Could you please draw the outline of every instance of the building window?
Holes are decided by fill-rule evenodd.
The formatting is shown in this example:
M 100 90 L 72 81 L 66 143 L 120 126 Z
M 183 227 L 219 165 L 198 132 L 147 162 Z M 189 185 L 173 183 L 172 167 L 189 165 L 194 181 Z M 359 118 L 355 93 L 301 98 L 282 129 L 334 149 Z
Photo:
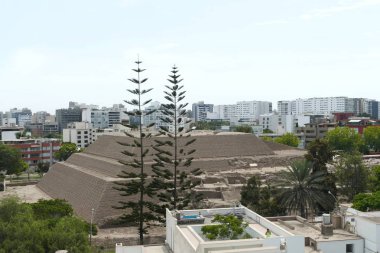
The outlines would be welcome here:
M 354 252 L 353 249 L 353 244 L 346 244 L 346 253 L 353 253 Z

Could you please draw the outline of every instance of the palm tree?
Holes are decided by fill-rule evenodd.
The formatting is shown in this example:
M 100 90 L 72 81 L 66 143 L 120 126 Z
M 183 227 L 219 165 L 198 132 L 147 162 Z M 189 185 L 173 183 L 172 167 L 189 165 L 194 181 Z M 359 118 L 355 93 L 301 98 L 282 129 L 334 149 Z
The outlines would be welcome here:
M 279 178 L 279 185 L 283 188 L 281 194 L 280 192 L 281 205 L 289 211 L 287 212 L 294 212 L 299 213 L 302 217 L 307 218 L 309 212 L 315 210 L 316 204 L 327 208 L 334 200 L 331 196 L 326 193 L 326 191 L 324 182 L 327 175 L 325 171 L 318 171 L 313 173 L 312 164 L 306 160 L 299 160 L 292 163 L 288 170 L 280 173 Z

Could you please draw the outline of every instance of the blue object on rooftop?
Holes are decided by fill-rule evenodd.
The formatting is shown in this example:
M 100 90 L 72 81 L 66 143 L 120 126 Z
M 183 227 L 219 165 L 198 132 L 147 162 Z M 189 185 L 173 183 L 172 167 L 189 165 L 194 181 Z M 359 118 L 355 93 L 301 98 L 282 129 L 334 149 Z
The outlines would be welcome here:
M 200 217 L 197 215 L 185 215 L 181 217 L 183 218 L 181 219 L 196 219 Z

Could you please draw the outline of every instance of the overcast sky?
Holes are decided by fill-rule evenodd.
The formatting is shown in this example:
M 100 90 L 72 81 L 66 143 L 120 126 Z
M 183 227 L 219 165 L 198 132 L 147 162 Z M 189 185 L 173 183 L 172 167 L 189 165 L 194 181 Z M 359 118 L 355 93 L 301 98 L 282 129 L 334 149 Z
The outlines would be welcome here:
M 138 54 L 143 61 L 144 73 L 149 79 L 146 85 L 155 89 L 149 95 L 154 100 L 162 101 L 164 87 L 167 83 L 166 77 L 174 63 L 178 66 L 184 79 L 183 83 L 188 93 L 186 100 L 191 103 L 202 100 L 216 104 L 229 104 L 244 100 L 259 100 L 272 101 L 321 96 L 367 97 L 380 100 L 380 0 L 193 0 L 189 1 L 159 0 L 66 0 L 62 1 L 22 0 L 0 0 L 0 111 L 6 111 L 13 107 L 29 107 L 34 111 L 45 110 L 52 113 L 57 108 L 67 107 L 69 100 L 106 106 L 121 102 L 131 96 L 125 91 L 133 85 L 125 79 L 135 77 L 131 70 Z

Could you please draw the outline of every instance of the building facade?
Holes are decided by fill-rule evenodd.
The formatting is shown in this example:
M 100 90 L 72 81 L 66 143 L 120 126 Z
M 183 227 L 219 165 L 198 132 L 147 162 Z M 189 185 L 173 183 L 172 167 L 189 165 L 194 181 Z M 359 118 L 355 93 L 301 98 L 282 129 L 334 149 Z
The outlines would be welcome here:
M 54 139 L 20 139 L 16 140 L 3 141 L 4 144 L 11 146 L 21 151 L 22 158 L 31 168 L 35 168 L 39 163 L 49 163 L 51 166 L 55 162 L 54 155 L 60 148 L 61 144 L 60 140 Z
M 58 124 L 58 128 L 59 132 L 62 132 L 63 129 L 67 128 L 68 124 L 70 123 L 77 122 L 81 122 L 82 120 L 82 113 L 81 109 L 76 107 L 77 108 L 61 109 L 56 110 L 56 120 Z
M 114 105 L 113 107 L 109 108 L 105 108 L 100 109 L 92 107 L 83 108 L 82 111 L 82 121 L 91 123 L 92 127 L 98 129 L 102 129 L 109 128 L 116 124 L 121 124 L 121 123 L 123 119 L 127 119 L 128 117 L 124 112 L 125 108 L 121 105 Z
M 272 104 L 271 102 L 261 101 L 238 101 L 236 105 L 236 116 L 241 119 L 248 119 L 259 120 L 259 116 L 263 114 L 273 113 L 272 112 Z
M 289 115 L 314 114 L 331 115 L 334 113 L 354 113 L 355 115 L 366 114 L 370 114 L 374 118 L 379 118 L 379 105 L 378 101 L 364 98 L 333 97 L 313 97 L 315 98 L 299 99 L 287 101 L 278 101 L 277 107 L 279 114 L 284 115 Z
M 195 103 L 192 105 L 192 110 L 193 118 L 195 122 L 200 121 L 205 121 L 207 118 L 207 112 L 213 112 L 213 109 L 214 105 L 212 104 L 206 104 L 202 101 Z
M 94 142 L 97 138 L 96 130 L 92 127 L 91 123 L 87 122 L 74 122 L 68 124 L 66 129 L 63 129 L 63 142 L 68 142 L 76 144 L 78 148 L 84 148 L 88 146 Z

